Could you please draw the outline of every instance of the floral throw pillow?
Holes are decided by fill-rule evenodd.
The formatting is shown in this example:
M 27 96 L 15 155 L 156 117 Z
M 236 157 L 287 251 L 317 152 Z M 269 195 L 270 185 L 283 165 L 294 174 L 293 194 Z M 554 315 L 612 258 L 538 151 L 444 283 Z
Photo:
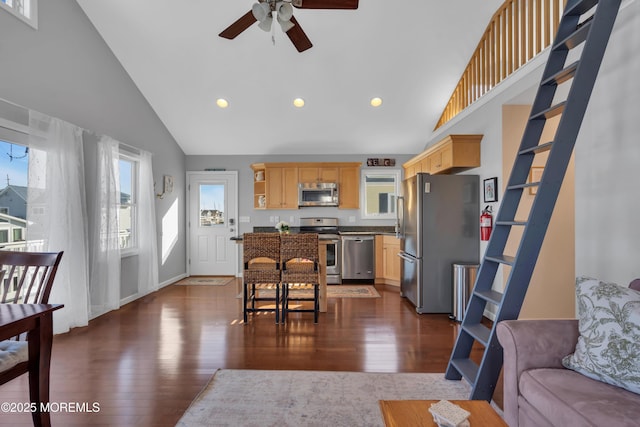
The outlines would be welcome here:
M 576 371 L 588 377 L 640 394 L 640 292 L 612 283 L 606 283 L 593 278 L 577 277 L 576 284 L 580 334 L 574 353 L 565 357 L 562 362 L 565 367 Z

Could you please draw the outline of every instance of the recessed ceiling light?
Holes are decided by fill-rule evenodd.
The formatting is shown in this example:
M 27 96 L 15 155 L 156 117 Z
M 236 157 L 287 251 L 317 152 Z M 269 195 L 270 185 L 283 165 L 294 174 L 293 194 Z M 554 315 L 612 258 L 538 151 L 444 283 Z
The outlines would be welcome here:
M 370 102 L 371 106 L 376 107 L 377 107 L 381 106 L 383 102 L 381 98 L 379 97 L 373 97 Z
M 300 98 L 295 98 L 293 102 L 294 106 L 298 107 L 299 108 L 303 107 L 305 104 L 305 103 L 304 99 Z
M 222 98 L 220 98 L 216 100 L 216 102 L 217 106 L 221 108 L 227 108 L 228 106 L 229 105 L 227 100 Z

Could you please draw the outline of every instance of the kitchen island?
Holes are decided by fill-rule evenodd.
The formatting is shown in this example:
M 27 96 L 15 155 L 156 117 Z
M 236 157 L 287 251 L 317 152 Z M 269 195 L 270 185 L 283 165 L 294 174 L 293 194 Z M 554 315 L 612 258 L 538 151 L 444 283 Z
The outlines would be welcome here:
M 319 308 L 320 312 L 327 312 L 327 289 L 326 270 L 327 244 L 330 243 L 330 239 L 323 239 L 321 234 L 319 237 L 319 243 L 318 247 L 319 251 L 319 257 L 318 261 L 319 267 Z M 230 239 L 234 241 L 238 244 L 242 244 L 242 236 L 237 237 L 233 237 Z

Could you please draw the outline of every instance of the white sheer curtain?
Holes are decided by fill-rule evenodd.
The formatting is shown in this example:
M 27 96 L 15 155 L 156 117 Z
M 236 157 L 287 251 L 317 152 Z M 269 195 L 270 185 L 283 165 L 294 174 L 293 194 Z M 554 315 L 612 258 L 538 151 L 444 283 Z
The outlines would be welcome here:
M 49 300 L 50 303 L 61 303 L 65 305 L 64 309 L 54 312 L 54 333 L 65 332 L 74 327 L 84 326 L 88 325 L 88 262 L 84 164 L 82 138 L 82 129 L 61 120 L 30 110 L 29 164 L 28 185 L 27 242 L 28 250 L 37 251 L 64 251 Z
M 141 296 L 154 291 L 158 289 L 158 259 L 157 240 L 154 185 L 152 166 L 152 154 L 141 150 L 139 168 L 139 188 L 140 188 L 138 200 L 138 240 L 139 252 L 138 291 Z
M 91 214 L 94 221 L 90 238 L 91 247 L 90 266 L 90 298 L 91 308 L 90 313 L 92 318 L 120 307 L 120 276 L 121 266 L 119 238 L 118 206 L 120 202 L 119 153 L 119 143 L 111 137 L 102 136 L 97 145 L 97 161 L 95 197 Z

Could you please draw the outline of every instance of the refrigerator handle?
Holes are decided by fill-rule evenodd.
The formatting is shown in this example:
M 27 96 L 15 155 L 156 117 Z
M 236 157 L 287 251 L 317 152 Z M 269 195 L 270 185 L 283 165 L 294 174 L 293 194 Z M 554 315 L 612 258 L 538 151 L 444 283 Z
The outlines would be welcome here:
M 399 195 L 396 199 L 396 215 L 395 230 L 396 238 L 404 238 L 404 197 Z
M 416 262 L 416 261 L 414 258 L 404 254 L 404 252 L 401 252 L 397 253 L 397 257 L 398 256 L 404 260 L 407 261 L 412 264 Z

